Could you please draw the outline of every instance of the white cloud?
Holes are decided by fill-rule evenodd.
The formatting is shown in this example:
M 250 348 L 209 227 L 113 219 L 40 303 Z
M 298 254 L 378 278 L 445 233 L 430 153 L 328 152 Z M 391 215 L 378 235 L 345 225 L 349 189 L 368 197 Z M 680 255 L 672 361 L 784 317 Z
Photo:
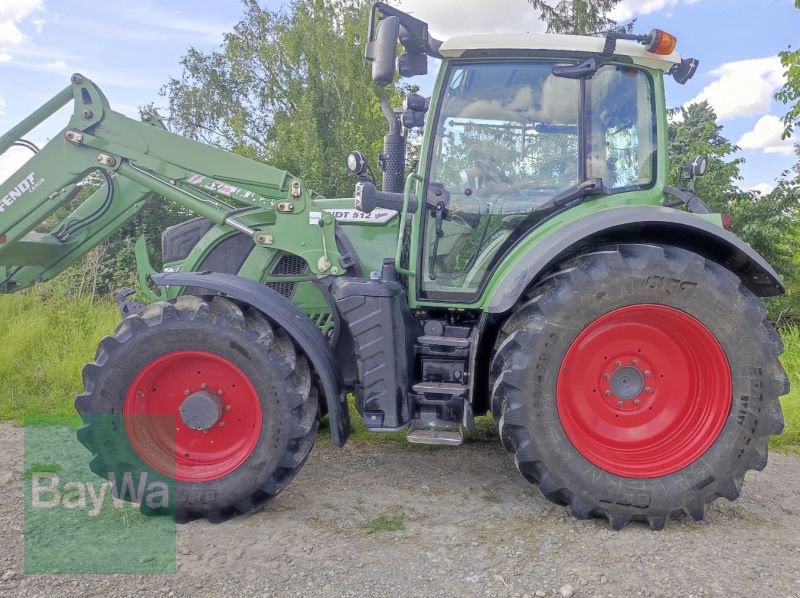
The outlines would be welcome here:
M 771 115 L 765 115 L 757 121 L 753 129 L 742 136 L 737 143 L 742 149 L 751 150 L 760 150 L 767 154 L 778 154 L 789 155 L 793 153 L 794 147 L 792 138 L 782 140 L 781 136 L 784 130 L 784 124 L 777 116 Z
M 0 183 L 4 182 L 10 177 L 30 159 L 33 155 L 31 151 L 27 149 L 19 147 L 12 147 L 0 157 Z
M 748 191 L 755 191 L 760 193 L 763 195 L 767 195 L 776 187 L 772 184 L 764 182 L 753 186 Z
M 767 58 L 751 59 L 726 63 L 709 73 L 717 79 L 707 86 L 694 98 L 686 104 L 708 101 L 714 109 L 720 119 L 726 119 L 765 113 L 769 110 L 774 94 L 783 82 L 783 70 L 779 58 L 776 56 Z
M 42 7 L 43 0 L 3 0 L 0 3 L 0 49 L 20 45 L 27 39 L 19 27 L 20 22 Z
M 0 116 L 4 115 L 5 111 L 6 105 L 4 97 L 0 94 Z
M 0 63 L 8 62 L 12 60 L 12 56 L 9 54 L 4 52 L 0 52 Z
M 610 13 L 610 17 L 619 22 L 623 22 L 630 21 L 634 16 L 641 15 L 645 15 L 668 8 L 674 7 L 682 1 L 680 0 L 622 0 Z M 683 4 L 690 5 L 697 3 L 702 0 L 683 0 Z
M 51 61 L 44 64 L 44 70 L 62 74 L 71 74 L 73 71 L 64 60 L 60 60 Z
M 46 25 L 46 20 L 42 18 L 34 18 L 30 20 L 35 29 L 35 32 L 37 35 L 42 33 L 45 23 Z
M 543 32 L 546 28 L 539 15 L 526 0 L 503 0 L 499 2 L 459 0 L 401 0 L 399 8 L 429 23 L 433 35 L 443 39 L 459 34 L 486 32 Z

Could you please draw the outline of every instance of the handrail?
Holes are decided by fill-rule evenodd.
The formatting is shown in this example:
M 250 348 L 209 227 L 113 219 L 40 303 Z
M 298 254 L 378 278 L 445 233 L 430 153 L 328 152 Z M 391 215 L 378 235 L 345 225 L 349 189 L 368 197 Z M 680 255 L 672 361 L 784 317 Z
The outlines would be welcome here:
M 408 214 L 408 208 L 411 191 L 411 187 L 414 182 L 424 182 L 424 178 L 417 173 L 410 173 L 406 180 L 404 191 L 403 206 L 400 214 L 400 218 L 398 239 L 395 256 L 395 266 L 398 272 L 409 276 L 413 276 L 413 271 L 403 267 L 401 262 L 403 245 Z

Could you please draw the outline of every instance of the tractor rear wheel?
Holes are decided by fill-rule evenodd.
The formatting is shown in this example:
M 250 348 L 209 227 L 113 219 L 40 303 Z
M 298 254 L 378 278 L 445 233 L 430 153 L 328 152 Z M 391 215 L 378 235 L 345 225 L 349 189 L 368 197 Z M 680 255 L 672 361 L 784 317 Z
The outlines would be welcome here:
M 737 499 L 746 471 L 766 467 L 768 438 L 784 428 L 778 397 L 788 391 L 788 381 L 778 359 L 783 347 L 780 338 L 766 319 L 763 305 L 730 271 L 694 253 L 667 246 L 625 245 L 576 257 L 535 287 L 503 326 L 491 365 L 492 408 L 505 448 L 512 454 L 519 469 L 550 501 L 567 505 L 575 518 L 606 517 L 615 530 L 639 519 L 660 530 L 671 517 L 684 512 L 697 520 L 703 519 L 706 505 L 717 498 Z
M 121 480 L 132 475 L 134 488 L 143 472 L 161 480 L 173 491 L 168 510 L 181 522 L 201 517 L 217 522 L 258 509 L 280 492 L 301 468 L 313 447 L 319 416 L 318 396 L 307 361 L 283 330 L 271 324 L 261 312 L 218 296 L 207 300 L 194 296 L 183 296 L 173 301 L 156 303 L 122 321 L 114 335 L 101 341 L 95 360 L 83 368 L 85 391 L 74 402 L 86 425 L 78 433 L 79 440 L 94 454 L 89 468 L 100 476 Z M 153 513 L 153 504 L 140 499 L 142 512 Z

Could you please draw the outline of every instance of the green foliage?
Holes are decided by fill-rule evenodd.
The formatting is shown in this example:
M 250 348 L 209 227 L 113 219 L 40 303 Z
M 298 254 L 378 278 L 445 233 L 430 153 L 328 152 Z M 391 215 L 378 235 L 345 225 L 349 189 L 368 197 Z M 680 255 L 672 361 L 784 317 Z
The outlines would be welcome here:
M 722 135 L 723 127 L 716 122 L 716 114 L 707 101 L 672 111 L 673 118 L 668 127 L 668 135 L 670 166 L 669 176 L 671 184 L 677 185 L 680 166 L 690 161 L 699 155 L 706 156 L 709 160 L 707 174 L 696 181 L 696 194 L 712 207 L 721 212 L 727 212 L 729 199 L 742 193 L 738 186 L 738 182 L 741 178 L 739 169 L 744 159 L 733 157 L 740 149 Z
M 405 530 L 405 524 L 406 514 L 401 512 L 401 513 L 389 515 L 383 515 L 369 521 L 362 526 L 366 529 L 368 533 L 389 532 L 400 531 Z
M 790 137 L 795 127 L 800 125 L 800 49 L 792 51 L 789 49 L 779 54 L 785 75 L 785 81 L 783 86 L 776 95 L 777 99 L 785 104 L 789 105 L 789 110 L 784 117 L 785 129 L 783 135 L 784 139 Z M 795 0 L 795 6 L 800 10 L 800 0 Z
M 372 83 L 369 66 L 362 57 L 371 1 L 294 0 L 281 11 L 270 10 L 256 0 L 244 0 L 245 14 L 218 50 L 206 53 L 192 48 L 182 60 L 183 72 L 180 78 L 171 80 L 161 92 L 168 97 L 173 130 L 204 142 L 211 143 L 302 176 L 310 188 L 329 196 L 350 196 L 355 182 L 343 165 L 348 150 L 359 149 L 369 156 L 378 156 L 387 126 L 380 110 L 378 88 Z M 398 102 L 397 90 L 390 88 L 392 102 Z
M 751 245 L 760 253 L 781 273 L 791 276 L 796 270 L 796 245 L 791 241 L 797 225 L 798 179 L 790 177 L 787 173 L 775 190 L 766 196 L 741 190 L 738 185 L 741 178 L 740 169 L 743 159 L 735 156 L 739 149 L 722 135 L 723 127 L 716 122 L 716 115 L 707 101 L 672 111 L 673 116 L 681 115 L 669 124 L 670 181 L 677 186 L 679 166 L 699 155 L 706 156 L 709 162 L 707 174 L 696 180 L 696 194 L 716 211 L 731 215 L 733 232 Z
M 560 0 L 554 4 L 549 0 L 528 0 L 533 8 L 540 11 L 542 19 L 547 23 L 547 33 L 559 33 L 589 35 L 608 30 L 616 27 L 616 22 L 606 16 L 622 0 Z
M 800 453 L 800 327 L 793 326 L 782 330 L 782 336 L 785 346 L 785 351 L 782 357 L 782 362 L 789 377 L 791 386 L 790 393 L 782 398 L 782 404 L 785 423 L 784 433 L 771 439 L 770 446 L 775 449 Z
M 92 302 L 89 297 L 78 298 L 64 293 L 34 289 L 13 295 L 0 297 L 0 334 L 7 349 L 0 353 L 0 420 L 12 419 L 19 422 L 24 417 L 38 414 L 73 413 L 72 399 L 82 390 L 80 371 L 93 357 L 98 343 L 102 337 L 112 332 L 119 319 L 115 306 L 106 301 Z

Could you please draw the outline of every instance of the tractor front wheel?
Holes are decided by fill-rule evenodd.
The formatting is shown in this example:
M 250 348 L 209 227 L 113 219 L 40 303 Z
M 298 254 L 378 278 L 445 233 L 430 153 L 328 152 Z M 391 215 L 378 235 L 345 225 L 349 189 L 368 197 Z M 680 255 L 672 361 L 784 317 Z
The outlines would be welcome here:
M 94 362 L 83 368 L 85 391 L 74 402 L 86 425 L 77 433 L 80 440 L 93 454 L 90 469 L 133 495 L 121 497 L 141 503 L 142 512 L 171 511 L 180 522 L 203 517 L 215 522 L 258 509 L 282 490 L 302 467 L 313 445 L 319 418 L 318 395 L 308 363 L 283 330 L 271 324 L 261 312 L 218 296 L 207 300 L 194 296 L 183 296 L 173 301 L 156 303 L 122 321 L 115 334 L 101 342 Z M 150 501 L 137 494 L 137 485 L 149 486 L 156 479 L 172 491 L 168 501 Z M 142 475 L 150 475 L 150 481 L 142 481 Z
M 781 432 L 783 421 L 778 397 L 788 391 L 787 378 L 778 360 L 783 348 L 779 337 L 765 317 L 764 306 L 730 271 L 693 253 L 672 247 L 624 245 L 574 258 L 532 290 L 527 301 L 517 307 L 502 329 L 492 364 L 492 407 L 505 448 L 512 453 L 521 472 L 551 501 L 567 505 L 576 518 L 605 517 L 616 530 L 634 520 L 647 521 L 653 529 L 662 529 L 671 516 L 684 512 L 697 520 L 703 519 L 706 505 L 718 497 L 737 499 L 746 470 L 766 467 L 768 436 Z

